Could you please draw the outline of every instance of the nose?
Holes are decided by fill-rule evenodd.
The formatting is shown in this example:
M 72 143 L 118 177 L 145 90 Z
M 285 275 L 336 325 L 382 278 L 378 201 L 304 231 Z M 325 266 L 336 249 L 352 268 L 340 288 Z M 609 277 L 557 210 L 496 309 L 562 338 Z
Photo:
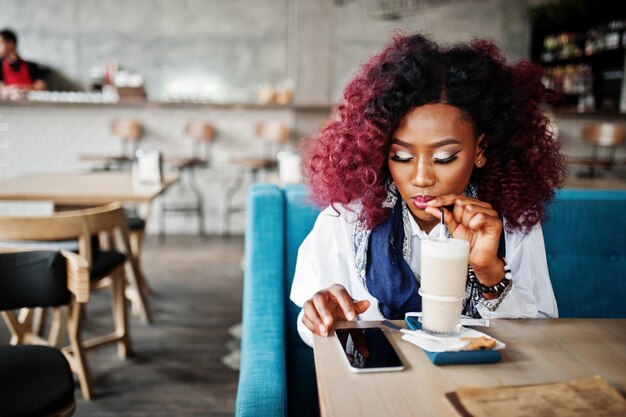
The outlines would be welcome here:
M 436 183 L 436 179 L 434 171 L 432 166 L 426 161 L 421 160 L 415 165 L 415 169 L 411 181 L 412 185 L 420 188 L 424 188 L 432 186 Z

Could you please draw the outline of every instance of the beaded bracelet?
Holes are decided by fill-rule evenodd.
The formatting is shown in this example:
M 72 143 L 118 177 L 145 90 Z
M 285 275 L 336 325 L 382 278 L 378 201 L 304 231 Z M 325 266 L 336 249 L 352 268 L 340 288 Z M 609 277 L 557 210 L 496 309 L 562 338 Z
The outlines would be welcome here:
M 482 293 L 486 293 L 493 294 L 504 291 L 511 283 L 512 277 L 511 271 L 507 264 L 505 259 L 504 263 L 505 271 L 504 276 L 500 282 L 492 286 L 486 286 L 477 279 L 476 275 L 471 266 L 468 265 L 468 279 L 470 283 L 478 288 Z

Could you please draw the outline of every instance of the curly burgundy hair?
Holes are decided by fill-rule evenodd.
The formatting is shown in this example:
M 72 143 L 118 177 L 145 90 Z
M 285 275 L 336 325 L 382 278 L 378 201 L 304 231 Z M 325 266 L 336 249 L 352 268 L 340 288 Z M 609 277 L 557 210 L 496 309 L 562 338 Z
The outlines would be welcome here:
M 313 200 L 323 206 L 361 202 L 360 220 L 373 228 L 387 218 L 389 212 L 381 206 L 387 195 L 385 185 L 390 176 L 387 160 L 392 136 L 402 119 L 411 108 L 431 103 L 447 103 L 460 109 L 473 124 L 476 136 L 484 134 L 487 141 L 485 152 L 488 162 L 484 168 L 473 172 L 470 182 L 476 187 L 479 199 L 488 202 L 507 219 L 509 229 L 526 231 L 542 220 L 543 203 L 551 198 L 555 187 L 560 187 L 564 178 L 564 159 L 559 150 L 559 146 L 539 105 L 549 94 L 541 82 L 541 68 L 525 60 L 509 66 L 495 44 L 482 40 L 442 47 L 418 33 L 408 36 L 398 32 L 387 47 L 368 61 L 346 87 L 343 101 L 334 110 L 334 116 L 310 141 L 305 160 L 305 173 L 311 188 Z

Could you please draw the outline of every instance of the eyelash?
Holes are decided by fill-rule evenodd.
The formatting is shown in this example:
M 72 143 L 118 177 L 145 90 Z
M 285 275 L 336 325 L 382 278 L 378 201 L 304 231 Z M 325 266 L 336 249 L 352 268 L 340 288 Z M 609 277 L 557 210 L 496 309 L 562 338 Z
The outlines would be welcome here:
M 457 158 L 457 154 L 460 152 L 456 152 L 456 153 L 449 157 L 444 159 L 439 159 L 435 158 L 434 161 L 435 163 L 444 165 L 452 162 L 456 160 Z M 395 162 L 406 163 L 413 159 L 412 157 L 408 158 L 401 158 L 396 155 L 394 155 L 389 158 Z
M 412 159 L 413 159 L 412 157 L 408 158 L 401 158 L 396 155 L 393 155 L 389 158 L 392 160 L 396 162 L 399 162 L 404 163 L 408 162 Z
M 435 163 L 442 164 L 448 164 L 456 160 L 457 158 L 456 154 L 444 159 L 434 159 Z

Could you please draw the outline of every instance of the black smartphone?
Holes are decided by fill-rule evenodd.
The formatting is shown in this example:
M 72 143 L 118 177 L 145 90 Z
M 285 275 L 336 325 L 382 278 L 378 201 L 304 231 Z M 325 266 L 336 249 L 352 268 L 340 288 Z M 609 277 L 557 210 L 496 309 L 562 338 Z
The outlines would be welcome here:
M 378 328 L 353 328 L 351 329 L 336 329 L 335 333 L 349 365 L 349 369 L 354 372 L 372 372 L 399 371 L 405 369 L 400 358 L 382 330 Z

